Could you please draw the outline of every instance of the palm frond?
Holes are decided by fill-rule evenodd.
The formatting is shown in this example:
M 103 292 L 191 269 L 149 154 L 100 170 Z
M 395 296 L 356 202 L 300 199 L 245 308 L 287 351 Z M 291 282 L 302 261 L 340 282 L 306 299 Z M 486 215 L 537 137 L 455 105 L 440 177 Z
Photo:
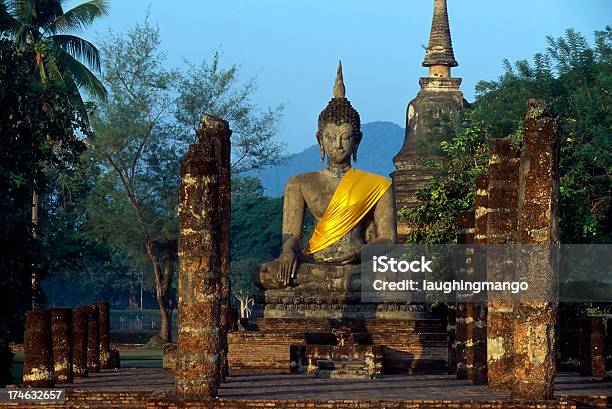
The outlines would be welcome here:
M 64 14 L 61 4 L 60 0 L 48 0 L 42 1 L 38 0 L 30 0 L 34 3 L 35 13 L 35 19 L 32 24 L 36 27 L 36 31 L 39 32 L 45 31 L 45 28 L 51 24 Z
M 18 23 L 19 25 L 15 26 L 11 31 L 12 36 L 16 44 L 21 45 L 28 43 L 28 35 L 31 31 L 32 27 L 26 24 Z
M 0 33 L 11 32 L 18 26 L 19 26 L 19 22 L 10 14 L 8 9 L 4 1 L 0 1 Z
M 93 44 L 86 40 L 76 36 L 64 34 L 49 36 L 49 40 L 55 45 L 59 47 L 77 59 L 84 62 L 96 72 L 100 72 L 100 64 L 99 53 L 97 49 Z
M 19 21 L 23 24 L 31 25 L 36 19 L 36 12 L 35 8 L 34 1 L 30 0 L 12 0 L 7 3 L 10 13 Z
M 64 83 L 64 80 L 62 75 L 53 58 L 48 58 L 44 60 L 44 63 L 47 67 L 48 76 L 51 80 L 56 81 L 60 83 Z
M 55 50 L 57 55 L 56 62 L 65 79 L 73 80 L 78 88 L 83 88 L 92 96 L 96 96 L 105 99 L 107 95 L 107 92 L 100 80 L 82 63 L 62 48 L 58 48 Z
M 62 14 L 45 26 L 45 30 L 52 33 L 73 31 L 80 32 L 87 28 L 98 18 L 108 14 L 109 10 L 108 2 L 105 0 L 91 0 L 76 6 Z

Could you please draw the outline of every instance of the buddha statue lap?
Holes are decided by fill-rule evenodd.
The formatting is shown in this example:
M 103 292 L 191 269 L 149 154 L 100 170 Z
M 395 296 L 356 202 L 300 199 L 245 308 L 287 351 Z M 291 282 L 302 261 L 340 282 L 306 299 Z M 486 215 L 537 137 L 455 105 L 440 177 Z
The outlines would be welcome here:
M 266 292 L 266 303 L 342 304 L 359 302 L 360 288 L 359 268 L 361 248 L 368 243 L 394 243 L 396 239 L 396 226 L 393 191 L 387 178 L 356 169 L 351 166 L 351 160 L 356 161 L 358 148 L 362 138 L 359 115 L 345 96 L 345 90 L 340 63 L 334 88 L 334 96 L 318 118 L 317 140 L 320 147 L 322 163 L 327 156 L 327 163 L 321 171 L 300 174 L 290 178 L 287 183 L 284 196 L 282 235 L 283 243 L 280 257 L 263 265 L 253 278 L 255 283 Z M 314 215 L 316 227 L 305 249 L 300 248 L 306 208 Z

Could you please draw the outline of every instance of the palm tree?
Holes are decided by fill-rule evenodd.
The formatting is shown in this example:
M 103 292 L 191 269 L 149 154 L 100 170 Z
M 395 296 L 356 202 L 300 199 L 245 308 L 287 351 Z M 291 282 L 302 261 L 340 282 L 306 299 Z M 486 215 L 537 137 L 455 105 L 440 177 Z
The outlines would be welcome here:
M 66 0 L 0 0 L 0 35 L 12 37 L 17 45 L 33 49 L 35 54 L 35 65 L 42 83 L 52 80 L 61 82 L 69 89 L 76 91 L 79 96 L 78 89 L 84 89 L 89 95 L 106 98 L 106 90 L 100 81 L 92 71 L 100 72 L 99 52 L 91 42 L 69 32 L 80 32 L 93 23 L 95 19 L 108 13 L 108 5 L 106 0 L 89 0 L 64 12 L 62 5 Z
M 86 40 L 70 33 L 72 31 L 81 31 L 93 23 L 95 19 L 108 13 L 108 6 L 106 0 L 89 0 L 65 12 L 61 6 L 66 0 L 0 0 L 0 38 L 10 36 L 18 46 L 34 52 L 35 58 L 34 64 L 43 86 L 51 80 L 63 84 L 68 91 L 72 91 L 83 110 L 83 115 L 87 115 L 79 89 L 85 89 L 90 96 L 105 98 L 107 93 L 101 82 L 85 64 L 100 73 L 99 52 L 95 46 Z M 37 239 L 39 198 L 38 190 L 34 180 L 32 192 L 32 236 Z M 33 263 L 32 278 L 32 309 L 38 309 L 38 296 L 39 286 L 37 269 Z

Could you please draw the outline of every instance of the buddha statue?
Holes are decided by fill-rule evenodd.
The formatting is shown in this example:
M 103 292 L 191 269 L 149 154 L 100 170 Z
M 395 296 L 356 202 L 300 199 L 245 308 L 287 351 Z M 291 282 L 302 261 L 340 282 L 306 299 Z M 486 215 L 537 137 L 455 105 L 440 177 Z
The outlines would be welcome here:
M 367 243 L 394 243 L 396 239 L 396 225 L 393 192 L 390 181 L 384 177 L 353 168 L 350 160 L 357 161 L 357 151 L 362 138 L 359 115 L 345 96 L 342 67 L 340 62 L 333 92 L 334 96 L 318 117 L 317 141 L 320 147 L 320 160 L 328 159 L 325 166 L 319 171 L 295 175 L 287 181 L 284 196 L 282 235 L 282 252 L 278 259 L 264 264 L 254 276 L 255 283 L 266 292 L 266 299 L 270 302 L 270 294 L 283 295 L 293 298 L 300 297 L 303 302 L 318 302 L 335 294 L 334 302 L 344 302 L 337 298 L 359 292 L 359 268 L 361 248 Z M 312 213 L 316 226 L 307 246 L 301 247 L 306 209 Z

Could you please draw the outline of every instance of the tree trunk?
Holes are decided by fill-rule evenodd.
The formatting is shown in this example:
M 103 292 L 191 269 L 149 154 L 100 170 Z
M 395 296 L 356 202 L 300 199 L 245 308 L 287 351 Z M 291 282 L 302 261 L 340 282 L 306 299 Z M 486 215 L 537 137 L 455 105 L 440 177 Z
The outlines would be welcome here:
M 158 279 L 156 274 L 156 294 L 160 309 L 161 322 L 161 326 L 159 335 L 160 339 L 166 342 L 172 342 L 171 331 L 172 327 L 168 293 L 173 276 L 174 264 L 174 258 L 176 253 L 173 242 L 167 242 L 165 250 L 166 253 L 163 271 L 163 276 Z
M 162 301 L 160 301 L 160 306 L 161 326 L 159 335 L 160 339 L 166 342 L 171 342 L 171 325 L 170 318 L 167 307 L 162 306 Z
M 39 310 L 39 285 L 38 264 L 38 260 L 34 260 L 32 264 L 31 281 L 31 310 Z M 39 208 L 39 197 L 36 186 L 36 181 L 34 181 L 34 188 L 32 194 L 32 201 L 31 220 L 32 224 L 31 231 L 32 237 L 36 240 L 38 236 Z

